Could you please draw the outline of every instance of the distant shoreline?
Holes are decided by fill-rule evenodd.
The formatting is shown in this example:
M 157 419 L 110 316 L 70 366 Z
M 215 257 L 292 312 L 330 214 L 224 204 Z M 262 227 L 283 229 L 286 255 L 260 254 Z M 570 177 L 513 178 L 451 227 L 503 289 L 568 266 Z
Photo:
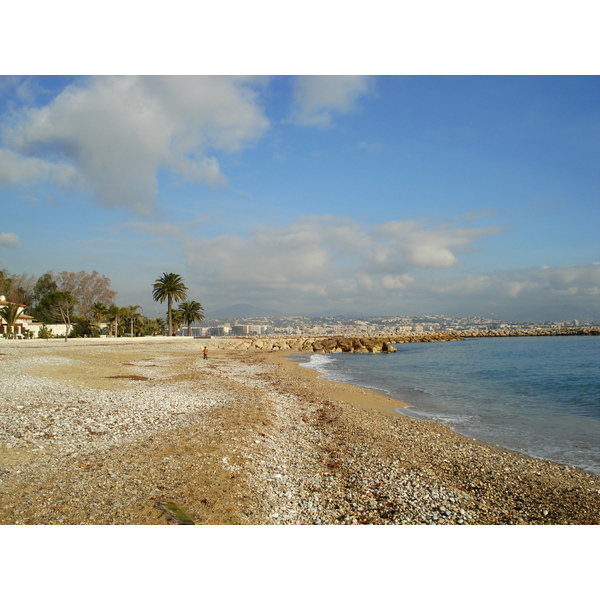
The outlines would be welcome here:
M 408 332 L 400 334 L 348 335 L 307 335 L 303 334 L 291 335 L 279 334 L 248 336 L 215 336 L 209 337 L 187 336 L 98 337 L 88 338 L 68 338 L 67 342 L 63 337 L 44 339 L 39 338 L 14 340 L 0 337 L 0 345 L 10 346 L 14 344 L 27 347 L 45 347 L 77 345 L 97 346 L 102 345 L 134 345 L 148 343 L 164 344 L 191 343 L 200 343 L 214 349 L 229 350 L 245 350 L 284 351 L 306 353 L 315 352 L 346 352 L 339 343 L 355 340 L 364 346 L 363 351 L 381 352 L 383 344 L 395 344 L 446 341 L 457 341 L 480 338 L 530 337 L 593 336 L 600 335 L 600 327 L 587 326 L 564 328 L 478 330 L 434 332 Z M 313 347 L 314 343 L 318 343 L 318 350 Z

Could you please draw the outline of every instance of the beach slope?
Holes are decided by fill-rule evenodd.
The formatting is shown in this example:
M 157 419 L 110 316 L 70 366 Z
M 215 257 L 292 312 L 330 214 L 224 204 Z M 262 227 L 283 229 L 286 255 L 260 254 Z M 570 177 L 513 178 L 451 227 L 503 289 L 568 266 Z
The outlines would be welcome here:
M 600 478 L 574 468 L 531 458 L 466 438 L 439 424 L 416 420 L 394 412 L 398 402 L 371 391 L 318 378 L 318 374 L 294 364 L 280 352 L 224 351 L 210 340 L 163 339 L 2 342 L 0 349 L 0 524 L 598 524 L 600 520 Z M 203 360 L 200 349 L 209 345 L 209 360 Z

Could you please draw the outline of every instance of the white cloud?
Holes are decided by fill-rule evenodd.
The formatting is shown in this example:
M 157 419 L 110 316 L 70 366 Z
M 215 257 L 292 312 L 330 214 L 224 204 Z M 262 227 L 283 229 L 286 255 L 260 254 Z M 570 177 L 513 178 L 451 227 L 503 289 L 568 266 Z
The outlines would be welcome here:
M 334 76 L 316 75 L 314 76 L 299 76 L 294 81 L 294 105 L 292 111 L 291 120 L 297 124 L 326 127 L 331 124 L 333 113 L 347 113 L 355 108 L 358 100 L 370 90 L 370 78 L 363 76 Z
M 0 246 L 16 248 L 21 247 L 21 243 L 20 239 L 18 235 L 14 233 L 0 233 Z
M 126 206 L 142 214 L 150 214 L 157 192 L 157 177 L 161 169 L 186 180 L 216 186 L 227 184 L 218 159 L 218 153 L 237 152 L 261 136 L 270 125 L 260 104 L 260 94 L 268 78 L 220 76 L 98 76 L 77 79 L 45 106 L 16 109 L 4 120 L 0 153 L 0 185 L 23 185 L 46 181 L 53 184 L 73 186 L 80 190 L 90 191 L 98 202 L 109 207 Z M 359 98 L 370 89 L 369 77 L 341 76 L 307 76 L 294 79 L 294 118 L 296 122 L 321 126 L 330 124 L 333 113 L 344 113 L 354 109 Z M 30 97 L 21 95 L 22 102 Z
M 232 304 L 242 301 L 295 314 L 304 314 L 326 310 L 358 314 L 418 314 L 494 315 L 513 320 L 559 320 L 571 318 L 590 320 L 600 318 L 597 307 L 600 296 L 600 264 L 558 267 L 544 266 L 463 276 L 457 268 L 479 239 L 502 232 L 496 227 L 455 227 L 448 225 L 431 228 L 427 221 L 394 221 L 369 227 L 349 218 L 330 216 L 311 216 L 285 227 L 264 227 L 253 230 L 245 237 L 234 235 L 217 237 L 188 244 L 185 248 L 190 274 L 190 284 L 201 289 L 207 306 Z
M 253 230 L 248 237 L 230 235 L 207 239 L 187 245 L 186 252 L 189 266 L 200 285 L 241 297 L 250 291 L 267 303 L 276 298 L 283 299 L 288 306 L 307 307 L 316 296 L 333 305 L 352 294 L 355 301 L 373 303 L 414 286 L 415 276 L 413 272 L 432 267 L 447 268 L 456 264 L 458 260 L 454 253 L 466 252 L 473 241 L 487 235 L 498 233 L 497 228 L 440 228 L 428 231 L 426 221 L 389 222 L 375 227 L 367 227 L 350 218 L 329 216 L 311 216 L 285 227 L 263 227 Z
M 19 169 L 0 173 L 0 179 L 10 183 L 20 183 L 32 177 L 45 178 L 58 177 L 68 167 L 77 172 L 99 201 L 108 206 L 126 205 L 144 213 L 151 207 L 157 191 L 157 172 L 164 168 L 186 179 L 213 185 L 223 184 L 225 180 L 216 157 L 210 155 L 211 151 L 235 152 L 264 133 L 268 123 L 258 104 L 253 80 L 249 78 L 206 76 L 199 77 L 155 76 L 144 77 L 122 76 L 103 76 L 90 78 L 68 86 L 48 106 L 30 109 L 22 113 L 20 121 L 4 132 L 4 138 L 9 147 L 3 151 Z
M 424 228 L 425 221 L 395 221 L 386 223 L 376 228 L 374 232 L 377 240 L 370 258 L 370 268 L 377 272 L 395 272 L 398 268 L 402 269 L 407 265 L 422 268 L 447 268 L 457 264 L 458 260 L 456 254 L 470 250 L 472 242 L 482 237 L 500 233 L 500 229 L 496 227 L 474 228 L 460 228 L 440 227 L 430 230 Z
M 226 236 L 193 244 L 189 249 L 190 265 L 195 269 L 202 270 L 212 281 L 227 282 L 238 284 L 261 284 L 268 288 L 273 288 L 285 285 L 292 289 L 299 285 L 314 284 L 331 274 L 331 260 L 318 232 L 299 227 L 292 227 L 277 231 L 273 228 L 261 228 L 256 230 L 252 238 L 244 239 L 237 236 Z
M 513 316 L 515 320 L 560 320 L 572 318 L 591 320 L 599 318 L 598 301 L 600 294 L 600 264 L 554 267 L 544 266 L 493 272 L 476 276 L 449 278 L 423 278 L 415 281 L 411 291 L 440 307 L 449 307 L 446 312 L 484 314 L 492 312 Z
M 63 185 L 76 182 L 77 178 L 76 170 L 72 165 L 61 162 L 52 162 L 38 158 L 24 156 L 7 148 L 0 148 L 0 185 L 17 185 L 34 182 L 40 180 L 48 180 L 56 184 Z

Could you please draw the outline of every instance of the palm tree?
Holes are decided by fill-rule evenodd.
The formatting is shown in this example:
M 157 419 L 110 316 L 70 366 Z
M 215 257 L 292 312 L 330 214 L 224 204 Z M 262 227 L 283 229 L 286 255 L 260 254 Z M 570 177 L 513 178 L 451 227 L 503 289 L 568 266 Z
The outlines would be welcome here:
M 204 309 L 200 303 L 192 300 L 179 304 L 178 310 L 183 318 L 183 321 L 187 323 L 188 330 L 187 335 L 191 336 L 191 325 L 195 322 L 201 322 L 204 318 Z
M 165 329 L 165 323 L 163 319 L 159 317 L 156 318 L 152 320 L 156 323 L 156 333 L 161 333 L 159 334 L 164 335 Z M 153 335 L 155 334 L 153 331 Z
M 107 311 L 107 318 L 109 322 L 109 336 L 113 335 L 112 334 L 113 327 L 114 325 L 114 333 L 115 337 L 118 337 L 119 331 L 119 319 L 123 314 L 123 309 L 115 305 L 111 305 Z
M 92 313 L 92 317 L 95 322 L 95 326 L 98 330 L 99 333 L 101 328 L 101 323 L 107 318 L 108 314 L 108 309 L 104 303 L 100 302 L 97 302 L 92 305 L 91 309 Z
M 7 335 L 12 331 L 12 335 L 13 339 L 16 339 L 15 324 L 18 319 L 24 312 L 24 307 L 17 304 L 8 304 L 0 308 L 0 324 L 2 320 L 6 321 L 7 327 Z
M 142 316 L 142 315 L 136 311 L 142 307 L 138 305 L 130 305 L 123 309 L 125 317 L 130 320 L 130 325 L 131 337 L 135 336 L 134 335 L 134 323 L 136 319 Z
M 150 320 L 142 314 L 140 314 L 135 318 L 134 331 L 136 336 L 142 337 L 148 334 Z
M 179 330 L 184 320 L 182 313 L 177 309 L 173 309 L 171 313 L 172 326 L 173 336 Z
M 173 300 L 180 301 L 186 300 L 188 287 L 184 284 L 180 275 L 172 273 L 164 273 L 161 277 L 154 282 L 153 289 L 153 299 L 161 303 L 167 300 L 168 332 L 169 338 L 172 333 L 172 304 Z

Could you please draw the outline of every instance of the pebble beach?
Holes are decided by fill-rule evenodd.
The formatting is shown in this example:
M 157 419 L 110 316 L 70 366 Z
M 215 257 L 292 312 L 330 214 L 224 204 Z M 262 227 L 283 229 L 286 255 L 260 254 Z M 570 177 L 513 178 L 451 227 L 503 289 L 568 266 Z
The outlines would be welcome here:
M 464 437 L 439 424 L 413 419 L 395 412 L 398 402 L 369 390 L 326 380 L 286 358 L 286 352 L 220 349 L 216 340 L 154 338 L 120 339 L 0 341 L 0 524 L 157 524 L 259 525 L 408 524 L 488 525 L 497 524 L 600 524 L 600 477 L 571 467 L 528 457 Z M 203 360 L 202 347 L 209 346 L 209 360 Z

